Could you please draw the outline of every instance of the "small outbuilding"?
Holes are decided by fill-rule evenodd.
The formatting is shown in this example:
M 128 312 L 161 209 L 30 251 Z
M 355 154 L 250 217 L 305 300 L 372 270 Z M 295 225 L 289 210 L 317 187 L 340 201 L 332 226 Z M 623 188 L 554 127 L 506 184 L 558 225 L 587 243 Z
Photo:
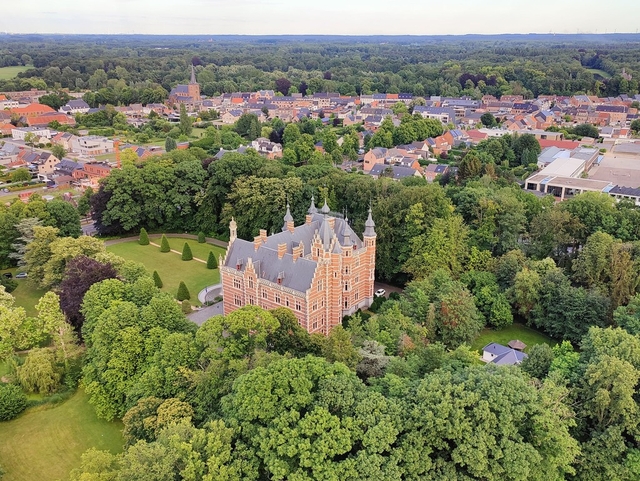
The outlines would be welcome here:
M 519 340 L 511 340 L 508 344 L 509 347 L 516 350 L 520 351 L 524 351 L 525 347 L 526 349 L 526 344 L 523 342 Z
M 528 357 L 525 353 L 510 347 L 504 346 L 497 343 L 490 343 L 483 348 L 483 353 L 482 360 L 487 363 L 492 363 L 498 365 L 513 365 L 520 364 L 524 359 Z

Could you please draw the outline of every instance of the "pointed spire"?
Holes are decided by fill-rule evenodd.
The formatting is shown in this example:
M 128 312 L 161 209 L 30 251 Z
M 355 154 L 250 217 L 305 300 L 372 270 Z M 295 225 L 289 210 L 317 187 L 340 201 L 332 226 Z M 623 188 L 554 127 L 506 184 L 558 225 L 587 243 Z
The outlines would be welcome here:
M 308 210 L 308 214 L 310 214 L 312 215 L 317 213 L 317 209 L 315 205 L 315 200 L 313 195 L 312 194 L 311 200 L 311 204 Z
M 329 214 L 330 213 L 330 209 L 327 203 L 326 197 L 324 203 L 324 204 L 321 210 L 321 213 L 325 215 Z
M 348 223 L 348 218 L 346 215 L 346 210 L 345 212 L 345 216 L 343 229 L 342 233 L 343 239 L 343 244 L 342 242 L 343 247 L 351 247 L 353 244 L 350 237 L 351 231 L 351 229 Z
M 192 63 L 191 68 L 191 77 L 190 84 L 194 84 L 198 83 L 196 81 L 195 69 Z
M 229 225 L 230 233 L 230 243 L 232 243 L 236 240 L 237 236 L 237 225 L 233 216 L 232 218 Z
M 286 213 L 284 217 L 284 223 L 282 229 L 283 232 L 289 229 L 289 223 L 293 223 L 295 221 L 294 220 L 290 212 L 290 206 L 288 202 L 287 201 L 286 208 Z
M 369 237 L 375 237 L 376 235 L 374 227 L 375 227 L 375 224 L 372 218 L 372 210 L 370 205 L 368 212 L 368 217 L 365 223 L 365 229 L 363 235 Z

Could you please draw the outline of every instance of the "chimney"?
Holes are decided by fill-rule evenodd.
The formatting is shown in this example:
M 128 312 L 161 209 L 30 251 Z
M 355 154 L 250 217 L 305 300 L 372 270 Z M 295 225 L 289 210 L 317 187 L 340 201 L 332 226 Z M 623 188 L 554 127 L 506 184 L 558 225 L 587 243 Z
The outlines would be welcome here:
M 305 220 L 305 224 L 310 224 L 312 221 L 312 216 L 311 214 L 307 214 Z
M 262 243 L 262 241 L 261 236 L 255 236 L 254 239 L 254 249 L 256 252 Z
M 300 244 L 298 245 L 293 247 L 292 252 L 293 250 L 293 261 L 295 262 L 297 259 L 298 258 L 302 256 L 302 245 Z
M 260 233 L 259 234 L 260 238 L 264 244 L 267 240 L 267 231 L 264 229 L 260 229 Z
M 328 217 L 328 222 L 331 229 L 334 230 L 335 226 L 335 217 Z
M 286 227 L 287 229 L 290 233 L 294 233 L 295 229 L 294 223 L 293 221 L 289 221 L 286 223 Z
M 286 250 L 287 244 L 285 243 L 281 243 L 283 244 L 278 244 L 278 258 L 281 260 L 286 252 Z

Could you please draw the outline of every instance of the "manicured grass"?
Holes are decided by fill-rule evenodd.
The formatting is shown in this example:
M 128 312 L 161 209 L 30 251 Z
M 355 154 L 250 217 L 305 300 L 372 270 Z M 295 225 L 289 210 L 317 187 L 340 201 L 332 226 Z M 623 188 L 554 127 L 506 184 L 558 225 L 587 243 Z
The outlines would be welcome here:
M 27 316 L 32 317 L 37 316 L 37 311 L 35 308 L 40 299 L 46 292 L 46 290 L 36 289 L 30 286 L 27 279 L 14 279 L 18 284 L 15 290 L 11 294 L 15 299 L 15 305 L 21 307 L 25 308 Z M 3 273 L 8 272 L 12 273 L 15 278 L 16 273 L 24 271 L 24 268 L 13 268 L 1 271 Z
M 98 419 L 84 392 L 80 390 L 68 400 L 56 406 L 44 405 L 30 409 L 15 420 L 0 423 L 0 463 L 6 472 L 4 479 L 12 481 L 53 481 L 59 479 L 67 479 L 71 470 L 79 467 L 82 453 L 93 447 L 115 453 L 122 451 L 123 445 L 121 422 L 108 422 Z
M 500 330 L 484 329 L 471 345 L 472 350 L 476 350 L 481 353 L 482 348 L 491 342 L 495 342 L 506 346 L 510 340 L 519 340 L 525 343 L 528 347 L 523 351 L 528 352 L 533 345 L 545 343 L 551 346 L 555 346 L 558 342 L 540 332 L 520 324 L 514 324 Z
M 599 75 L 601 77 L 605 79 L 610 79 L 611 77 L 611 75 L 605 71 L 597 69 L 587 69 L 589 72 L 595 75 Z
M 0 68 L 0 80 L 6 80 L 11 79 L 15 77 L 20 73 L 34 67 L 30 66 L 10 66 L 8 67 L 4 67 Z
M 140 246 L 136 240 L 124 243 L 111 245 L 106 249 L 122 257 L 143 263 L 146 267 L 150 274 L 156 269 L 163 283 L 162 290 L 170 293 L 175 296 L 177 292 L 180 281 L 184 281 L 191 295 L 191 303 L 198 306 L 197 294 L 207 286 L 218 283 L 220 279 L 218 269 L 212 270 L 207 269 L 205 264 L 194 260 L 182 262 L 180 254 L 171 252 L 167 253 L 161 253 L 158 247 L 152 245 Z M 198 244 L 196 240 L 180 238 L 168 238 L 169 242 L 172 249 L 182 252 L 183 244 L 188 241 L 194 257 L 206 261 L 210 249 L 217 256 L 224 253 L 224 249 L 208 244 Z M 160 238 L 152 238 L 151 242 L 160 244 Z

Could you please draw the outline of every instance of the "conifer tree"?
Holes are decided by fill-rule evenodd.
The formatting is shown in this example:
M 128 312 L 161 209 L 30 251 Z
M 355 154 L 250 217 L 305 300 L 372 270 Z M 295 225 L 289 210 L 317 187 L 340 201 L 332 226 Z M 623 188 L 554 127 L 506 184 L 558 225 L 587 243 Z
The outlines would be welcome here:
M 183 300 L 181 306 L 182 311 L 184 314 L 188 314 L 192 312 L 192 310 L 190 302 L 187 300 Z
M 208 256 L 207 265 L 207 269 L 215 269 L 219 266 L 218 265 L 215 254 L 211 251 L 210 251 Z
M 206 241 L 206 237 L 204 233 L 202 231 L 198 233 L 198 243 L 205 243 Z
M 148 234 L 145 228 L 141 228 L 140 232 L 139 241 L 139 245 L 149 245 L 149 239 Z
M 164 253 L 169 252 L 171 250 L 169 242 L 165 235 L 163 233 L 162 237 L 161 242 L 160 252 Z
M 177 299 L 178 301 L 182 301 L 190 299 L 190 294 L 188 289 L 186 285 L 182 280 L 179 285 L 179 286 L 177 294 Z
M 191 250 L 189 244 L 185 242 L 182 253 L 182 260 L 184 261 L 188 261 L 193 259 L 192 251 Z
M 154 270 L 153 274 L 152 278 L 153 276 L 154 283 L 157 288 L 161 288 L 163 287 L 163 283 L 158 273 Z

